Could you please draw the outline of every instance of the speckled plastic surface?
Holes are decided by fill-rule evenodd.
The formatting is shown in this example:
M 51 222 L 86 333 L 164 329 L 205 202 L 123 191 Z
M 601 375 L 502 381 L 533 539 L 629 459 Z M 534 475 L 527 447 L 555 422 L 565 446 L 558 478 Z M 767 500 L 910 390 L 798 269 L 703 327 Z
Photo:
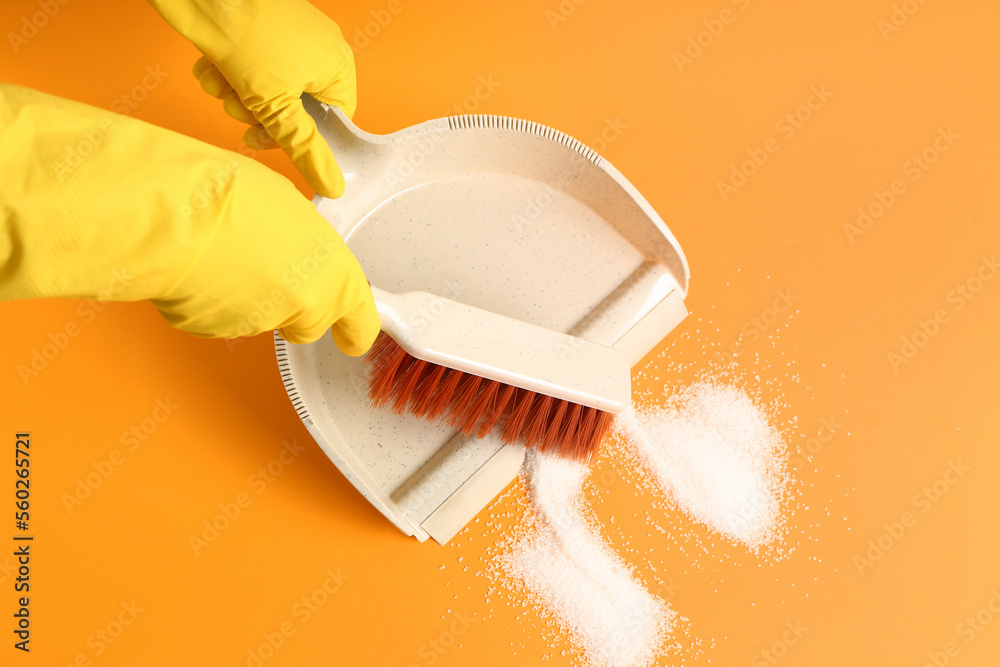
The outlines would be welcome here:
M 687 315 L 684 305 L 689 275 L 686 260 L 671 232 L 643 198 L 618 171 L 585 145 L 555 130 L 528 121 L 498 116 L 458 116 L 430 121 L 387 135 L 372 135 L 357 129 L 341 110 L 303 98 L 346 175 L 346 194 L 335 201 L 316 196 L 316 208 L 341 234 L 357 256 L 372 284 L 391 292 L 422 291 L 620 349 L 633 365 L 655 346 Z M 363 387 L 362 360 L 341 355 L 329 336 L 311 345 L 290 345 L 275 333 L 276 352 L 286 389 L 306 427 L 338 468 L 391 522 L 408 535 L 445 543 L 516 477 L 524 452 L 491 439 L 466 439 L 444 427 L 370 408 Z M 428 309 L 427 318 L 433 326 L 434 309 Z

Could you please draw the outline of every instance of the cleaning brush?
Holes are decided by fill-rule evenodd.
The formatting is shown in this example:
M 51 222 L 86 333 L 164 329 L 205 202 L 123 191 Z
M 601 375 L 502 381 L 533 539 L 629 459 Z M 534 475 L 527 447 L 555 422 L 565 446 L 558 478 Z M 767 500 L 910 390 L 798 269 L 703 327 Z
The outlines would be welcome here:
M 630 368 L 625 355 L 611 348 L 422 292 L 391 294 L 373 287 L 383 329 L 367 356 L 367 387 L 372 407 L 389 409 L 398 414 L 410 413 L 424 419 L 446 423 L 468 436 L 483 437 L 492 433 L 506 444 L 522 442 L 525 446 L 579 461 L 590 461 L 617 415 L 630 401 Z

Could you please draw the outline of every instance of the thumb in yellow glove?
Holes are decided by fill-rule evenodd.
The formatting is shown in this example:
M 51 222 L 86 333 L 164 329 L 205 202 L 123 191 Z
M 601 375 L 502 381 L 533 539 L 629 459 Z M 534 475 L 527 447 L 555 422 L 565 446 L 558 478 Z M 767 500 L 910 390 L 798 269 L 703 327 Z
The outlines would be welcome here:
M 0 85 L 0 300 L 49 297 L 102 298 L 113 283 L 115 301 L 150 299 L 172 326 L 199 336 L 231 338 L 278 329 L 291 342 L 304 343 L 318 340 L 330 327 L 337 346 L 347 354 L 358 355 L 369 349 L 379 330 L 379 320 L 369 285 L 355 257 L 328 223 L 287 179 L 249 158 L 134 119 L 20 87 Z
M 300 100 L 304 92 L 327 104 L 339 106 L 352 118 L 356 107 L 356 83 L 353 53 L 336 23 L 304 0 L 243 0 L 236 2 L 221 0 L 148 0 L 170 25 L 193 43 L 205 55 L 194 66 L 194 72 L 206 92 L 221 99 L 227 114 L 252 125 L 243 139 L 250 148 L 281 147 L 315 191 L 326 197 L 339 197 L 345 189 L 343 174 Z

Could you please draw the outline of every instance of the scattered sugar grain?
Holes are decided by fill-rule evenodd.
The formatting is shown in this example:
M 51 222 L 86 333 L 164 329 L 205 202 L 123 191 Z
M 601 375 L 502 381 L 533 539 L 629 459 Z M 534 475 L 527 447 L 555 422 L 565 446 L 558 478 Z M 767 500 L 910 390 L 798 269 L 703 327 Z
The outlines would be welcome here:
M 586 465 L 533 453 L 524 467 L 535 526 L 501 556 L 502 567 L 523 585 L 528 595 L 555 616 L 581 650 L 584 663 L 596 667 L 643 667 L 653 663 L 677 616 L 663 600 L 649 593 L 620 558 L 603 540 L 597 527 L 585 513 L 583 483 L 589 471 Z
M 746 393 L 735 387 L 710 381 L 700 381 L 682 390 L 664 407 L 629 412 L 619 417 L 620 427 L 665 495 L 698 521 L 726 536 L 756 549 L 772 541 L 781 531 L 781 504 L 787 492 L 788 478 L 784 471 L 787 449 L 782 435 L 770 422 L 767 416 Z

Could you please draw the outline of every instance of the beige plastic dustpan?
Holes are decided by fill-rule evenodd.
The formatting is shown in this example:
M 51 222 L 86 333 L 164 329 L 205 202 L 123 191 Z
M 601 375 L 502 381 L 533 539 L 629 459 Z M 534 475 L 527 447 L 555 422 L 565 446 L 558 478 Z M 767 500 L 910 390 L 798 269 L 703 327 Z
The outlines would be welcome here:
M 371 283 L 391 292 L 422 291 L 620 349 L 634 365 L 684 318 L 689 269 L 676 240 L 649 204 L 617 170 L 587 146 L 551 128 L 527 121 L 493 115 L 465 115 L 433 120 L 382 137 L 359 130 L 340 109 L 302 98 L 344 171 L 347 192 L 336 201 L 316 196 L 314 205 L 350 245 Z M 276 352 L 285 387 L 306 428 L 342 473 L 400 530 L 422 541 L 430 537 L 444 545 L 515 478 L 525 456 L 522 448 L 502 445 L 497 439 L 466 439 L 447 427 L 370 408 L 365 390 L 362 360 L 340 354 L 329 335 L 310 345 L 291 345 L 275 333 Z M 431 327 L 436 314 L 432 302 L 425 315 Z M 572 349 L 566 349 L 566 363 L 572 363 Z

